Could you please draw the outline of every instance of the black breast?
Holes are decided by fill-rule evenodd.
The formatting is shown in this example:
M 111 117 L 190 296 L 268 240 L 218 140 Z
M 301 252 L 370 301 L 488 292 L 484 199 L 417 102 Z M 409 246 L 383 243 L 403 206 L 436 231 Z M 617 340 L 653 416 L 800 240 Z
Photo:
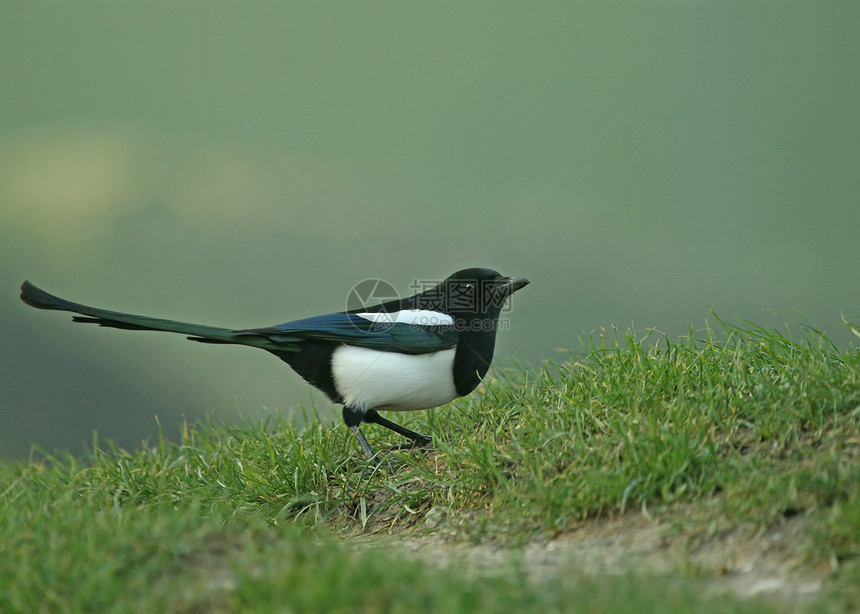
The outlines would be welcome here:
M 475 332 L 471 331 L 462 333 L 457 346 L 453 367 L 455 388 L 459 396 L 464 396 L 472 392 L 488 371 L 493 356 L 495 339 L 495 330 Z

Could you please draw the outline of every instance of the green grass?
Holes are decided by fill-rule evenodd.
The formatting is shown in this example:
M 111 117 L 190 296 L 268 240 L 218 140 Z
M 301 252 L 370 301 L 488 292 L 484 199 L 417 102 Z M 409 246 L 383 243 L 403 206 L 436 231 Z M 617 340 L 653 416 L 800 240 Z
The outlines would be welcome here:
M 737 328 L 719 321 L 719 333 L 707 328 L 671 341 L 655 332 L 595 335 L 567 362 L 528 369 L 512 364 L 470 397 L 445 408 L 398 417 L 408 426 L 434 435 L 433 451 L 392 453 L 379 468 L 367 463 L 347 428 L 313 421 L 301 431 L 280 415 L 235 426 L 207 423 L 184 427 L 176 444 L 164 439 L 130 453 L 96 441 L 88 458 L 35 453 L 29 462 L 0 464 L 0 612 L 405 611 L 485 612 L 583 611 L 770 612 L 768 604 L 709 598 L 703 588 L 708 574 L 679 565 L 677 573 L 655 579 L 646 570 L 629 576 L 593 577 L 566 566 L 538 582 L 514 566 L 474 578 L 463 566 L 439 569 L 386 548 L 365 549 L 348 538 L 358 534 L 440 533 L 461 540 L 512 545 L 562 535 L 591 518 L 637 513 L 665 518 L 675 532 L 702 539 L 743 523 L 767 529 L 801 517 L 804 530 L 794 547 L 806 567 L 834 566 L 821 607 L 849 611 L 860 606 L 860 353 L 839 350 L 811 327 L 798 337 L 749 324 Z M 380 449 L 398 443 L 397 437 L 369 427 L 370 441 Z

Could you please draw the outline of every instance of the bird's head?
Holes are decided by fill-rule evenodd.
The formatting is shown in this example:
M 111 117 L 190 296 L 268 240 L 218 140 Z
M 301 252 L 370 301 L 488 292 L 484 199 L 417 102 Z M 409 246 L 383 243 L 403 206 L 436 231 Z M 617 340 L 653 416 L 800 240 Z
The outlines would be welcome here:
M 444 312 L 460 320 L 470 322 L 475 320 L 496 321 L 506 300 L 509 296 L 529 283 L 526 278 L 507 277 L 494 270 L 485 268 L 468 268 L 456 272 L 435 287 L 417 296 L 420 308 Z

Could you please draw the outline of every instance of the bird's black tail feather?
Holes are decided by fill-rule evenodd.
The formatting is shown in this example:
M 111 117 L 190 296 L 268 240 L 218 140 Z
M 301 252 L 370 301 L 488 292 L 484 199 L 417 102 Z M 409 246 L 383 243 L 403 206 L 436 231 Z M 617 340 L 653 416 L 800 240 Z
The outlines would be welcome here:
M 90 307 L 63 299 L 42 290 L 26 280 L 21 287 L 21 299 L 30 306 L 41 309 L 66 311 L 81 314 L 73 318 L 74 322 L 93 323 L 107 327 L 131 330 L 151 330 L 186 334 L 190 340 L 212 343 L 226 343 L 247 345 L 267 349 L 275 349 L 284 350 L 283 341 L 279 344 L 263 335 L 253 334 L 243 331 L 148 317 Z

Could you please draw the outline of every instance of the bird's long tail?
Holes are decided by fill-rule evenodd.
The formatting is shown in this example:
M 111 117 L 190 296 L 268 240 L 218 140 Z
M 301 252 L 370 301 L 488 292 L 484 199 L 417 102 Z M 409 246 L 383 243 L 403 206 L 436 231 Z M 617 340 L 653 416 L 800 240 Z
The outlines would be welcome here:
M 72 312 L 80 315 L 73 317 L 74 322 L 92 323 L 107 327 L 131 330 L 150 330 L 186 334 L 190 340 L 212 343 L 226 343 L 247 345 L 260 348 L 285 350 L 283 340 L 278 344 L 267 336 L 247 331 L 222 328 L 118 312 L 91 307 L 66 300 L 40 289 L 26 280 L 21 287 L 21 299 L 27 304 L 36 308 Z

